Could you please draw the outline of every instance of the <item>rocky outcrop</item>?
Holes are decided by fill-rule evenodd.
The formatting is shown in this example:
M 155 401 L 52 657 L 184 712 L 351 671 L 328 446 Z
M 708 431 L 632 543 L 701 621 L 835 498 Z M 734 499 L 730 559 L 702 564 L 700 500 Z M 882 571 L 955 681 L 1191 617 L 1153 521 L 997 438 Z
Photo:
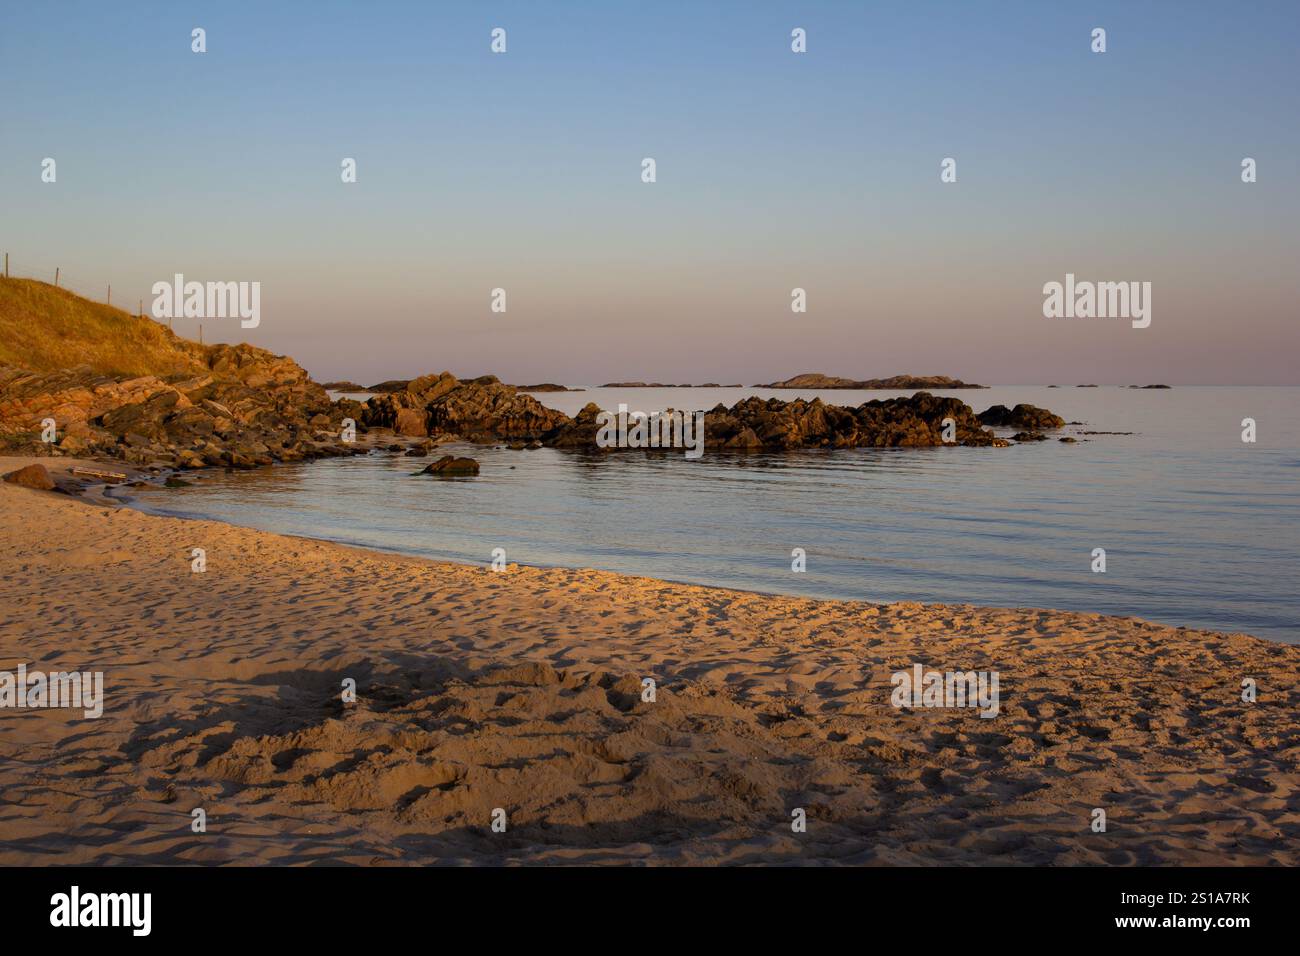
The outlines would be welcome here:
M 1015 428 L 1030 432 L 1059 428 L 1066 424 L 1062 418 L 1045 409 L 1030 404 L 1022 403 L 1009 410 L 1005 405 L 995 405 L 979 414 L 978 419 L 981 424 L 993 427 Z
M 846 389 L 869 390 L 899 390 L 930 389 L 941 390 L 986 388 L 986 386 L 968 383 L 945 376 L 922 376 L 900 375 L 882 379 L 856 380 L 817 373 L 804 373 L 789 379 L 755 387 L 778 389 Z
M 485 376 L 466 381 L 459 380 L 448 371 L 437 375 L 429 375 L 410 381 L 404 389 L 368 399 L 362 419 L 368 426 L 400 429 L 406 435 L 459 435 L 471 441 L 518 440 L 547 440 L 573 422 L 567 415 L 547 407 L 515 387 L 501 383 L 495 376 Z
M 403 407 L 395 407 L 391 428 L 398 434 L 410 437 L 425 437 L 429 434 L 427 422 L 427 415 L 423 409 Z
M 355 402 L 331 402 L 325 390 L 292 360 L 248 345 L 215 345 L 204 349 L 204 368 L 197 374 L 168 377 L 146 376 L 122 379 L 96 374 L 87 366 L 42 374 L 12 367 L 0 368 L 0 440 L 10 451 L 115 458 L 135 465 L 189 468 L 218 465 L 240 468 L 358 451 L 340 443 L 343 418 L 360 419 L 361 405 Z M 56 442 L 43 442 L 43 423 L 53 418 Z
M 514 386 L 521 392 L 547 393 L 554 392 L 580 392 L 586 390 L 581 388 L 572 388 L 553 383 L 543 383 L 527 386 Z
M 983 428 L 971 408 L 958 399 L 919 392 L 909 397 L 870 401 L 855 408 L 825 404 L 819 399 L 789 401 L 751 397 L 728 408 L 720 404 L 704 415 L 706 449 L 749 450 L 787 450 L 812 447 L 846 448 L 863 447 L 920 447 L 944 445 L 945 419 L 953 419 L 955 445 L 988 446 L 1007 443 Z M 597 420 L 600 409 L 591 402 L 550 443 L 558 447 L 595 448 L 600 425 Z
M 597 448 L 596 440 L 600 427 L 595 420 L 601 411 L 600 406 L 590 402 L 581 409 L 576 417 L 565 424 L 551 439 L 548 443 L 558 448 Z
M 971 408 L 956 398 L 934 396 L 921 391 L 909 397 L 870 401 L 855 408 L 824 404 L 820 399 L 785 402 L 775 399 L 748 398 L 727 409 L 719 406 L 706 416 L 706 444 L 713 447 L 791 449 L 805 447 L 915 447 L 943 445 L 944 419 L 951 418 L 955 425 L 955 444 L 982 446 L 994 444 L 994 436 L 981 427 Z

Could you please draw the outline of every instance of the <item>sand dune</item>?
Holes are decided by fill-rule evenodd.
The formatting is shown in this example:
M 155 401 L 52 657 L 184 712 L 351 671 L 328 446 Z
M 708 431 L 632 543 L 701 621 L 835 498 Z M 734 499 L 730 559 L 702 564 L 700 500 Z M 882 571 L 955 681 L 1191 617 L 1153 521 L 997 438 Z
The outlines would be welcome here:
M 1300 859 L 1299 647 L 1130 619 L 1052 611 L 818 601 L 686 586 L 589 570 L 510 569 L 504 573 L 367 552 L 212 523 L 169 519 L 0 484 L 0 666 L 105 671 L 106 707 L 99 720 L 71 710 L 0 710 L 0 863 L 280 864 L 627 863 L 1292 864 Z M 994 669 L 1001 674 L 1001 714 L 985 720 L 972 710 L 892 708 L 890 674 L 918 662 L 939 669 Z M 1258 703 L 1241 701 L 1242 678 L 1258 681 Z M 1107 833 L 1091 832 L 1092 809 L 1106 809 Z M 207 833 L 191 832 L 193 808 L 206 810 Z M 207 571 L 191 572 L 193 547 L 206 549 Z M 807 832 L 791 832 L 792 809 L 806 810 Z M 343 679 L 357 681 L 357 703 L 340 700 Z M 505 833 L 489 828 L 496 807 L 508 813 Z M 641 700 L 645 677 L 657 681 L 655 702 Z

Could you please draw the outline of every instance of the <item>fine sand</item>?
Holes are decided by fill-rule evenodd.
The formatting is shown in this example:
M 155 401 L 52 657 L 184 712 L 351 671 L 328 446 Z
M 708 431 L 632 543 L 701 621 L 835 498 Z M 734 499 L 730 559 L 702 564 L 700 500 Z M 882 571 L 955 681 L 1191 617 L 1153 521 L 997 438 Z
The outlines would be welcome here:
M 0 864 L 421 864 L 442 863 L 1295 864 L 1300 861 L 1300 734 L 1296 733 L 1300 647 L 1121 618 L 1045 610 L 807 600 L 689 586 L 596 571 L 458 566 L 379 554 L 207 522 L 155 517 L 55 494 L 0 484 L 0 670 L 104 671 L 106 707 L 100 720 L 76 710 L 0 710 Z M 1002 712 L 990 720 L 969 709 L 893 709 L 890 676 L 917 663 L 939 670 L 998 670 Z M 206 549 L 207 571 L 191 572 L 191 548 Z M 1242 678 L 1258 682 L 1258 702 L 1241 701 Z M 193 809 L 206 811 L 207 833 L 191 832 Z M 356 680 L 357 703 L 341 702 L 344 679 Z M 1106 810 L 1107 832 L 1092 832 L 1093 808 Z M 793 809 L 806 810 L 807 832 L 791 831 Z M 658 682 L 655 702 L 640 699 L 645 677 Z M 490 828 L 495 807 L 507 812 L 505 833 Z M 24 462 L 0 458 L 4 473 Z

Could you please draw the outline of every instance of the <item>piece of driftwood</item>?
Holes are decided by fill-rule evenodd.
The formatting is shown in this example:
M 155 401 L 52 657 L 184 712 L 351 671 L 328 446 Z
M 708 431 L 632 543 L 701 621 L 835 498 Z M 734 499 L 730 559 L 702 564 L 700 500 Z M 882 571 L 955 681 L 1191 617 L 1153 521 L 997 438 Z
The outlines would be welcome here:
M 128 476 L 126 474 L 78 467 L 71 468 L 71 475 L 79 477 L 88 477 L 110 482 L 121 482 L 126 481 Z

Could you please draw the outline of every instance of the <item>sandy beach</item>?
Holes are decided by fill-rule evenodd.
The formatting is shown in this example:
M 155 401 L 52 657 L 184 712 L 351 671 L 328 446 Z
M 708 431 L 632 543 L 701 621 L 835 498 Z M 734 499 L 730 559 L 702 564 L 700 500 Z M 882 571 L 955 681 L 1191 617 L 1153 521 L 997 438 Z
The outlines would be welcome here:
M 1300 859 L 1299 647 L 1124 618 L 1046 610 L 820 601 L 689 586 L 596 571 L 441 564 L 199 521 L 162 518 L 50 492 L 0 485 L 3 603 L 0 613 L 0 669 L 104 671 L 104 716 L 87 720 L 79 710 L 0 710 L 0 864 L 452 864 L 456 863 L 1289 864 Z M 993 669 L 1001 675 L 1001 712 L 990 720 L 969 709 L 891 707 L 890 675 L 918 664 L 938 669 Z M 1258 702 L 1242 702 L 1242 679 L 1257 681 Z M 206 571 L 191 571 L 192 548 L 206 550 Z M 806 810 L 807 832 L 791 831 L 793 809 Z M 1092 832 L 1093 809 L 1106 810 L 1107 832 Z M 205 810 L 207 832 L 191 831 L 193 809 Z M 344 679 L 356 680 L 357 702 L 342 702 Z M 491 829 L 494 808 L 506 810 L 506 832 Z M 656 681 L 655 701 L 642 700 L 642 679 Z M 26 462 L 4 458 L 5 473 Z

